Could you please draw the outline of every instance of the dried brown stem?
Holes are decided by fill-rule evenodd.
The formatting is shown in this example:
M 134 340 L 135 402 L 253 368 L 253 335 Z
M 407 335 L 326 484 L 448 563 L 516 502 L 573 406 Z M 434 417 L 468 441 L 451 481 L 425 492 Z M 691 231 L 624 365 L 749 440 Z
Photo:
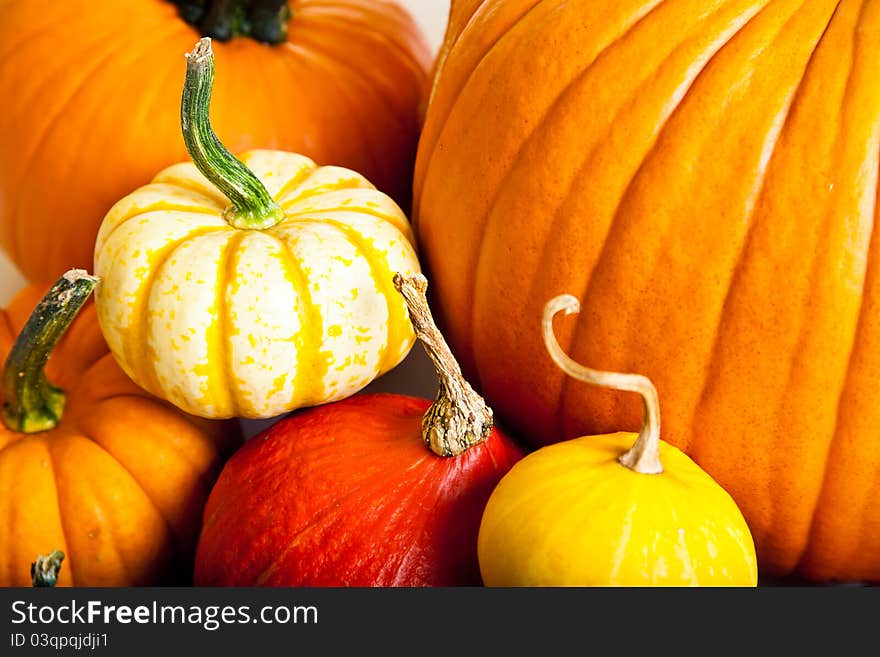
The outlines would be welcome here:
M 435 366 L 439 380 L 439 388 L 435 400 L 423 418 L 423 439 L 432 452 L 440 456 L 456 456 L 488 439 L 493 427 L 493 412 L 464 378 L 457 362 L 433 319 L 426 296 L 427 280 L 422 274 L 404 276 L 398 273 L 392 281 L 405 300 L 416 336 Z

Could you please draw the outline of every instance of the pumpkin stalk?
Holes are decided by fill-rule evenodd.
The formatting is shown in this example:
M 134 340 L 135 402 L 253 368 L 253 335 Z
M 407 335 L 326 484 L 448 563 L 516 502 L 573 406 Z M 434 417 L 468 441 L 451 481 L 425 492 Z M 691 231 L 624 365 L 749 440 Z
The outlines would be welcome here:
M 663 470 L 659 454 L 660 429 L 659 398 L 656 388 L 648 378 L 642 375 L 600 371 L 589 368 L 576 362 L 565 353 L 556 339 L 553 327 L 553 318 L 560 312 L 567 314 L 579 312 L 580 304 L 573 295 L 560 295 L 550 300 L 545 306 L 542 321 L 543 334 L 545 345 L 552 359 L 565 373 L 577 379 L 600 387 L 639 393 L 643 398 L 645 411 L 643 423 L 637 439 L 633 446 L 618 458 L 620 463 L 636 472 L 644 474 L 660 474 Z
M 206 37 L 199 40 L 192 52 L 186 54 L 187 66 L 181 105 L 181 122 L 184 141 L 189 154 L 198 170 L 231 201 L 231 205 L 226 211 L 224 217 L 233 227 L 245 229 L 267 229 L 283 219 L 283 212 L 257 177 L 221 143 L 214 133 L 209 120 L 209 109 L 214 77 L 214 57 L 210 38 Z
M 56 585 L 62 561 L 65 559 L 65 553 L 59 550 L 54 550 L 48 555 L 38 555 L 35 562 L 31 563 L 31 575 L 33 587 L 53 587 Z
M 185 22 L 197 28 L 202 36 L 209 37 L 222 42 L 238 37 L 250 37 L 258 41 L 274 45 L 287 41 L 287 27 L 291 14 L 287 0 L 171 0 L 178 8 L 178 12 Z
M 493 413 L 481 396 L 477 394 L 463 376 L 459 366 L 441 333 L 434 322 L 426 297 L 427 281 L 423 275 L 404 276 L 398 273 L 393 278 L 394 285 L 404 298 L 416 336 L 435 366 L 440 381 L 436 399 L 422 419 L 422 435 L 426 444 L 437 456 L 457 456 L 488 438 L 493 428 Z
M 98 279 L 81 270 L 74 269 L 65 273 L 50 289 L 36 307 L 13 345 L 4 365 L 3 378 L 3 420 L 11 430 L 26 433 L 36 433 L 54 428 L 59 422 L 65 405 L 66 397 L 63 391 L 49 383 L 45 374 L 45 366 L 52 350 L 89 297 Z

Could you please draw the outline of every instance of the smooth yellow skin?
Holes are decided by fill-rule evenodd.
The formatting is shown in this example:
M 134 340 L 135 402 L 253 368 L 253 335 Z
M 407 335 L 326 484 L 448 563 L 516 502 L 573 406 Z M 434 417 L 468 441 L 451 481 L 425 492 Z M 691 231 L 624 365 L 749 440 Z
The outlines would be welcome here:
M 491 496 L 483 516 L 478 539 L 478 554 L 482 577 L 486 586 L 756 586 L 757 564 L 753 539 L 740 511 L 728 493 L 686 455 L 668 443 L 660 441 L 660 456 L 665 472 L 655 475 L 637 473 L 621 465 L 616 458 L 632 446 L 637 436 L 631 432 L 596 436 L 587 436 L 541 448 L 518 462 L 501 481 Z
M 301 154 L 255 149 L 238 157 L 258 177 L 283 210 L 285 219 L 265 230 L 237 229 L 224 219 L 229 202 L 190 162 L 169 166 L 148 184 L 117 202 L 102 222 L 95 249 L 94 274 L 101 279 L 94 293 L 100 324 L 114 357 L 126 373 L 142 387 L 191 414 L 209 418 L 267 418 L 300 408 L 349 397 L 405 358 L 415 339 L 403 299 L 392 286 L 393 273 L 411 274 L 420 271 L 408 219 L 396 203 L 357 172 L 336 166 L 320 166 Z

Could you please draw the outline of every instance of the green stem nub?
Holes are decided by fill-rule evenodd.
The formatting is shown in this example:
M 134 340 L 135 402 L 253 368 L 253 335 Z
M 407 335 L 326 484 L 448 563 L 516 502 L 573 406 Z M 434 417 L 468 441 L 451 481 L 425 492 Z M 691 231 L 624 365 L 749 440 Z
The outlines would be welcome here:
M 36 433 L 54 428 L 60 420 L 65 404 L 66 397 L 63 391 L 49 383 L 45 374 L 45 366 L 53 348 L 69 326 L 88 298 L 98 279 L 81 270 L 70 270 L 60 278 L 38 304 L 18 336 L 6 360 L 3 373 L 3 419 L 11 430 L 26 433 Z
M 209 119 L 209 109 L 214 77 L 214 58 L 210 38 L 206 37 L 199 40 L 192 52 L 186 54 L 187 66 L 181 105 L 181 126 L 186 147 L 195 165 L 204 176 L 231 201 L 231 206 L 226 210 L 224 218 L 233 227 L 247 229 L 267 229 L 283 219 L 283 212 L 262 183 L 246 166 L 226 149 L 213 132 Z
M 36 560 L 31 565 L 31 574 L 33 587 L 53 587 L 56 585 L 60 570 L 61 564 L 65 557 L 65 553 L 59 550 L 54 550 L 47 556 L 39 555 Z
M 287 0 L 170 0 L 173 4 L 177 5 L 180 16 L 189 24 L 195 27 L 202 36 L 209 37 L 222 42 L 238 37 L 249 37 L 261 42 L 273 45 L 281 44 L 287 41 L 288 25 L 291 13 Z

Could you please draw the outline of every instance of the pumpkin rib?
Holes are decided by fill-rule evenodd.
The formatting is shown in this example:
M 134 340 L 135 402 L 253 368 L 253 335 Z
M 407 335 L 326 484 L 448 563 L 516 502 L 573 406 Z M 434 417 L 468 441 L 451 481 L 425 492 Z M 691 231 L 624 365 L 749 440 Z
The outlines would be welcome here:
M 353 73 L 349 82 L 356 85 L 361 84 L 364 88 L 368 87 L 357 72 L 350 69 L 343 63 L 322 50 L 317 44 L 309 43 L 298 45 L 288 42 L 283 45 L 295 57 L 283 59 L 289 68 L 298 59 L 301 66 L 306 70 L 311 69 L 315 71 L 315 76 L 330 83 L 337 91 L 338 96 L 349 109 L 349 120 L 353 120 L 357 127 L 356 133 L 358 142 L 362 147 L 362 152 L 367 159 L 372 170 L 381 171 L 381 176 L 387 175 L 384 166 L 380 166 L 378 153 L 372 146 L 369 136 L 371 130 L 365 130 L 365 126 L 370 123 L 364 119 L 360 111 L 360 104 L 353 102 L 347 91 L 347 85 L 340 82 L 339 77 L 340 70 Z
M 386 337 L 384 348 L 378 364 L 379 371 L 385 373 L 396 365 L 397 356 L 392 349 L 393 345 L 406 342 L 401 337 L 399 328 L 407 325 L 408 317 L 404 308 L 398 301 L 400 297 L 393 285 L 393 274 L 386 260 L 376 248 L 371 244 L 369 239 L 350 226 L 336 220 L 326 217 L 314 219 L 304 217 L 296 219 L 299 224 L 313 222 L 334 228 L 361 253 L 370 270 L 377 289 L 386 302 L 387 316 L 385 329 Z M 398 327 L 396 331 L 392 327 Z
M 384 213 L 372 207 L 365 205 L 358 206 L 353 204 L 351 205 L 340 205 L 321 209 L 316 211 L 306 212 L 302 215 L 306 221 L 311 220 L 315 220 L 321 222 L 330 217 L 337 212 L 356 212 L 359 214 L 370 216 L 390 225 L 403 235 L 415 250 L 414 238 L 411 228 L 403 219 L 389 214 Z M 301 215 L 294 214 L 289 217 L 294 222 L 298 221 Z
M 31 143 L 30 151 L 22 157 L 24 164 L 19 167 L 20 174 L 13 185 L 13 189 L 19 188 L 27 171 L 31 170 L 34 159 L 38 156 L 48 136 L 58 127 L 58 120 L 86 87 L 93 75 L 124 48 L 125 44 L 111 40 L 107 40 L 102 43 L 109 44 L 100 56 L 85 58 L 91 65 L 73 86 L 66 98 L 59 101 L 56 111 L 45 122 L 43 128 Z M 22 250 L 27 243 L 32 229 L 30 222 L 24 221 L 17 221 L 14 226 L 9 246 L 10 254 L 13 261 L 17 262 L 21 261 Z M 20 215 L 24 196 L 20 195 L 14 205 L 14 209 L 10 213 L 13 217 Z
M 182 546 L 178 544 L 178 537 L 174 527 L 170 520 L 165 514 L 163 509 L 155 500 L 145 487 L 142 486 L 138 477 L 119 459 L 97 439 L 93 436 L 78 432 L 73 432 L 72 435 L 90 442 L 107 455 L 121 470 L 125 472 L 143 494 L 155 511 L 158 516 L 163 520 L 170 538 L 170 542 L 173 553 L 172 560 L 176 562 L 182 551 Z M 120 561 L 124 561 L 120 556 Z
M 365 96 L 376 101 L 375 107 L 385 115 L 385 120 L 395 126 L 396 131 L 404 132 L 410 122 L 400 116 L 384 94 L 380 92 L 374 79 L 365 79 L 365 73 L 350 64 L 325 47 L 322 40 L 302 39 L 304 59 L 320 64 L 323 71 L 322 78 L 328 80 L 337 88 L 339 96 L 349 108 L 349 120 L 354 119 L 359 129 L 355 131 L 361 143 L 366 147 L 363 152 L 368 159 L 370 170 L 376 171 L 378 179 L 387 180 L 390 174 L 388 162 L 380 156 L 387 145 L 375 143 L 374 139 L 378 132 L 374 128 L 363 129 L 367 126 L 374 126 L 377 121 L 375 115 L 364 116 L 362 109 L 366 105 L 360 98 Z M 351 89 L 357 89 L 357 93 L 353 97 Z M 342 81 L 343 73 L 348 80 Z
M 154 256 L 146 277 L 142 281 L 135 295 L 135 310 L 132 317 L 137 318 L 133 328 L 137 335 L 135 339 L 129 340 L 122 346 L 129 348 L 125 358 L 128 364 L 138 375 L 138 379 L 143 382 L 145 389 L 157 396 L 163 397 L 166 393 L 160 382 L 154 359 L 150 356 L 149 337 L 151 330 L 151 316 L 146 311 L 152 291 L 162 267 L 177 249 L 190 240 L 204 234 L 229 231 L 229 228 L 204 227 L 197 228 L 178 239 L 164 245 Z M 141 354 L 135 351 L 137 345 L 148 345 L 147 353 Z
M 59 511 L 60 545 L 56 546 L 46 546 L 45 550 L 59 549 L 67 554 L 71 553 L 68 547 L 67 530 L 63 516 L 60 512 L 60 492 L 58 488 L 58 481 L 55 475 L 55 466 L 49 442 L 38 434 L 33 436 L 26 436 L 18 442 L 29 441 L 40 445 L 47 456 L 45 460 L 46 467 L 50 470 L 50 474 L 46 478 L 52 485 L 56 502 L 56 507 Z M 78 579 L 76 571 L 73 567 L 73 560 L 69 560 L 68 568 L 71 586 L 76 586 Z M 6 521 L 6 527 L 16 527 L 15 514 Z M 15 509 L 16 505 L 10 504 L 7 510 L 11 512 Z M 6 449 L 16 441 L 14 440 L 2 449 Z M 22 488 L 29 491 L 27 487 Z
M 352 16 L 344 15 L 337 10 L 343 8 L 325 4 L 329 12 L 312 11 L 299 13 L 301 24 L 306 25 L 312 21 L 324 28 L 341 33 L 345 43 L 349 38 L 362 39 L 378 42 L 383 48 L 382 52 L 394 53 L 388 57 L 396 67 L 405 68 L 414 79 L 420 79 L 430 65 L 432 56 L 415 23 L 411 20 L 389 20 L 385 14 L 374 11 L 375 5 L 360 5 L 361 10 Z M 365 33 L 358 25 L 366 21 L 375 28 Z M 388 71 L 384 63 L 379 70 Z M 402 11 L 398 18 L 407 18 Z
M 806 349 L 809 310 L 813 305 L 817 279 L 822 280 L 822 268 L 826 266 L 816 250 L 814 251 L 806 278 L 805 292 L 800 303 L 800 312 L 794 316 L 801 318 L 786 361 L 786 383 L 780 387 L 784 390 L 791 388 L 797 373 L 797 362 Z M 798 509 L 797 517 L 802 517 L 807 521 L 802 535 L 804 540 L 794 543 L 790 540 L 786 541 L 785 556 L 786 569 L 790 571 L 805 553 L 810 532 L 821 497 L 822 485 L 818 485 L 813 496 L 809 496 L 805 490 L 800 496 L 800 505 L 810 509 Z M 833 11 L 830 18 L 805 65 L 796 96 L 792 99 L 792 106 L 797 106 L 804 82 L 809 78 L 815 57 L 841 7 L 839 3 Z M 725 304 L 725 311 L 718 323 L 713 360 L 717 360 L 718 347 L 722 338 L 720 334 L 726 323 L 725 318 L 729 310 L 728 303 L 738 292 L 738 285 L 742 279 L 743 264 L 737 271 L 737 275 L 730 283 Z M 710 382 L 716 381 L 720 365 L 714 363 L 703 386 L 699 404 L 696 409 L 692 427 L 699 422 L 699 417 L 707 412 L 705 408 Z M 788 511 L 773 504 L 764 511 L 765 518 L 762 529 L 754 525 L 756 535 L 775 525 L 791 525 L 787 520 L 774 517 Z M 767 484 L 768 488 L 786 487 L 787 480 L 775 481 L 785 477 L 788 468 L 769 468 Z M 826 212 L 824 218 L 816 224 L 816 244 L 822 244 L 833 224 Z M 784 417 L 788 398 L 781 394 L 775 404 L 772 419 Z M 848 371 L 843 369 L 838 385 L 838 407 L 844 390 Z M 782 463 L 790 458 L 786 449 L 777 449 L 770 452 L 771 456 L 777 453 L 776 462 Z M 831 450 L 836 426 L 830 426 L 827 436 L 826 456 Z M 850 349 L 850 355 L 855 347 L 856 333 L 854 329 Z M 700 446 L 694 446 L 694 458 L 700 458 Z M 824 462 L 822 478 L 827 474 L 827 463 Z M 845 89 L 841 96 L 841 102 L 847 101 Z M 834 148 L 830 156 L 837 157 L 838 149 Z M 838 131 L 834 142 L 839 143 L 841 135 Z M 744 255 L 752 251 L 747 244 Z M 779 568 L 779 562 L 772 567 Z M 848 80 L 852 73 L 850 69 Z
M 544 107 L 531 128 L 524 133 L 510 160 L 510 164 L 499 177 L 497 185 L 488 197 L 487 207 L 493 207 L 499 196 L 512 175 L 521 154 L 544 129 L 546 121 L 561 101 L 569 94 L 572 87 L 580 82 L 592 67 L 608 49 L 621 40 L 658 8 L 662 5 L 662 0 L 650 0 L 656 2 L 650 9 L 624 28 L 622 33 L 612 38 L 605 44 L 598 48 L 592 60 L 588 63 L 564 85 L 554 92 L 554 96 Z M 468 300 L 464 303 L 468 311 L 461 314 L 461 318 L 468 328 L 461 331 L 469 336 L 469 344 L 473 344 L 475 325 L 477 279 L 479 274 L 479 262 L 483 251 L 477 247 L 473 247 L 472 268 L 475 273 L 469 286 Z M 475 222 L 477 226 L 474 244 L 481 245 L 488 230 L 489 215 L 483 215 Z M 478 389 L 483 386 L 478 364 L 470 382 Z M 472 362 L 477 360 L 468 353 L 467 361 Z M 523 20 L 527 20 L 532 13 L 528 11 Z M 517 25 L 523 24 L 521 20 Z
M 441 141 L 449 119 L 453 114 L 459 100 L 477 72 L 499 44 L 511 35 L 520 23 L 524 20 L 541 4 L 541 0 L 533 0 L 533 4 L 529 7 L 506 28 L 491 44 L 487 44 L 486 50 L 477 60 L 456 90 L 445 92 L 455 98 L 446 108 L 446 112 L 439 119 L 435 119 L 436 113 L 431 115 L 431 125 L 425 124 L 426 128 L 430 127 L 432 132 L 428 133 L 423 130 L 419 150 L 427 153 L 427 161 L 424 155 L 417 157 L 417 162 L 414 192 L 414 199 L 420 203 L 422 194 L 424 177 L 423 172 L 429 169 L 434 155 L 437 151 L 436 146 Z M 447 55 L 447 59 L 462 41 L 462 35 L 468 32 L 465 28 Z M 413 226 L 418 224 L 418 213 L 414 213 Z M 478 9 L 468 22 L 469 26 L 479 13 Z M 423 162 L 420 167 L 418 161 Z
M 829 455 L 833 453 L 841 439 L 840 432 L 845 395 L 849 386 L 850 376 L 853 369 L 853 360 L 857 354 L 867 320 L 866 313 L 866 300 L 868 296 L 868 286 L 872 279 L 871 270 L 876 259 L 871 259 L 871 254 L 877 252 L 880 241 L 880 232 L 877 228 L 878 214 L 880 210 L 880 176 L 875 179 L 875 201 L 874 220 L 871 227 L 871 234 L 866 243 L 865 259 L 867 263 L 862 282 L 861 292 L 858 296 L 859 304 L 856 315 L 856 326 L 837 400 L 835 420 L 825 457 L 821 460 L 824 465 L 822 480 L 810 516 L 810 523 L 797 565 L 798 570 L 803 568 L 813 546 L 813 538 L 819 517 L 817 511 L 829 485 L 830 469 Z M 853 52 L 850 61 L 850 66 L 843 98 L 849 98 L 857 61 L 856 50 L 858 46 L 858 39 L 854 37 L 852 41 Z M 857 23 L 857 28 L 863 24 L 867 2 L 863 1 Z M 880 482 L 880 461 L 878 461 L 875 480 Z M 880 171 L 880 149 L 877 153 L 877 163 L 876 171 Z
M 761 17 L 764 12 L 770 9 L 773 3 L 768 3 L 752 16 L 733 34 L 715 52 L 706 62 L 692 82 L 691 86 L 698 84 L 701 77 L 712 64 L 715 59 L 723 53 L 730 43 L 751 26 L 753 22 Z M 642 163 L 628 184 L 615 210 L 615 222 L 631 191 L 633 183 L 638 179 L 642 167 L 663 137 L 669 123 L 680 108 L 680 103 L 666 118 L 651 149 L 642 159 Z M 563 382 L 559 397 L 562 401 L 556 409 L 554 425 L 557 432 L 564 432 L 566 419 L 570 415 L 570 403 L 573 396 L 571 392 L 572 379 L 566 378 Z M 589 290 L 594 281 L 596 273 L 600 271 L 603 263 L 607 258 L 607 248 L 613 243 L 612 236 L 614 230 L 613 223 L 605 237 L 593 271 L 582 287 L 575 285 L 575 289 L 580 293 L 579 299 L 584 299 L 590 297 Z M 589 314 L 581 313 L 577 318 L 575 326 L 572 332 L 571 345 L 583 344 L 585 334 L 589 328 Z M 784 30 L 786 25 L 797 15 L 800 9 L 794 9 L 780 26 L 775 36 L 767 43 L 772 44 Z M 767 175 L 770 164 L 769 159 L 759 174 L 762 180 L 759 185 L 764 186 L 763 178 Z M 740 258 L 744 255 L 747 250 L 745 243 L 740 250 Z M 749 218 L 749 231 L 754 228 L 754 222 Z M 759 205 L 757 200 L 751 212 L 756 212 Z M 715 326 L 723 326 L 723 320 L 719 319 Z M 703 371 L 708 372 L 708 365 L 704 365 Z M 710 356 L 717 349 L 713 346 L 713 351 L 709 352 Z M 730 285 L 727 291 L 727 295 L 731 294 Z M 624 401 L 620 399 L 614 402 L 619 404 Z M 629 367 L 623 363 L 617 367 Z M 709 380 L 707 373 L 703 381 Z M 780 128 L 779 137 L 783 133 Z M 700 389 L 706 389 L 704 384 Z M 676 441 L 681 439 L 676 435 Z M 724 305 L 728 304 L 725 299 Z
M 602 147 L 603 142 L 597 142 L 594 148 L 584 156 L 576 174 L 572 176 L 552 214 L 553 218 L 547 231 L 548 235 L 556 234 L 559 223 L 568 217 L 563 212 L 569 205 L 582 173 L 586 173 L 596 152 Z M 630 180 L 624 187 L 620 198 L 602 239 L 603 249 L 613 229 L 621 207 L 633 183 L 639 175 L 642 164 L 635 166 Z M 671 119 L 686 95 L 686 90 L 677 104 L 669 109 L 662 124 L 658 126 L 654 139 L 641 158 L 643 163 L 651 156 L 661 138 L 666 123 Z M 712 56 L 708 57 L 699 70 L 694 72 L 687 85 L 688 89 L 696 83 L 703 70 L 710 65 L 713 56 L 718 52 L 764 8 L 756 12 L 728 37 L 727 41 L 718 44 Z M 538 298 L 543 282 L 540 268 L 536 273 L 530 290 L 526 297 L 536 300 L 536 306 L 540 306 L 544 300 Z M 686 45 L 693 36 L 690 32 L 685 39 L 658 62 L 655 70 L 659 70 L 678 52 L 679 48 Z M 544 243 L 542 251 L 536 262 L 548 262 L 551 249 L 556 249 L 560 245 L 548 239 Z M 629 102 L 620 104 L 620 109 L 611 121 L 612 125 L 622 113 L 627 111 L 633 103 Z M 555 422 L 557 434 L 562 431 L 562 406 L 560 406 Z M 575 340 L 574 331 L 567 343 L 561 333 L 559 339 L 563 348 L 568 349 Z M 631 97 L 634 102 L 644 85 L 636 87 Z M 586 275 L 583 290 L 588 287 L 593 270 Z M 645 83 L 650 82 L 651 76 L 646 76 Z M 705 18 L 710 21 L 716 12 Z M 598 263 L 601 256 L 601 250 L 595 261 Z M 564 381 L 560 372 L 559 381 Z M 485 252 L 481 253 L 481 261 Z M 564 392 L 560 391 L 560 399 Z M 672 92 L 679 90 L 678 86 Z
M 310 403 L 315 397 L 306 394 L 309 390 L 309 386 L 304 384 L 308 372 L 312 372 L 315 381 L 322 381 L 329 367 L 326 355 L 316 347 L 312 352 L 302 347 L 306 345 L 319 345 L 323 342 L 324 328 L 324 319 L 322 314 L 316 310 L 310 287 L 310 282 L 307 274 L 295 254 L 286 240 L 272 233 L 270 228 L 269 236 L 280 246 L 280 259 L 287 278 L 290 282 L 299 301 L 298 314 L 300 330 L 294 340 L 299 339 L 297 346 L 297 365 L 292 386 L 293 392 L 291 403 L 294 408 Z M 305 360 L 308 364 L 307 368 L 301 366 L 300 360 Z
M 69 91 L 69 95 L 59 103 L 57 111 L 46 122 L 43 130 L 36 139 L 30 141 L 30 154 L 26 156 L 26 164 L 20 169 L 22 177 L 33 168 L 33 159 L 40 155 L 44 148 L 46 140 L 64 124 L 59 120 L 79 97 L 84 93 L 93 93 L 89 86 L 110 60 L 116 59 L 122 54 L 128 57 L 141 54 L 144 48 L 156 45 L 153 41 L 147 43 L 141 42 L 138 49 L 133 49 L 126 41 L 116 41 L 106 37 L 97 41 L 98 46 L 109 43 L 109 48 L 103 50 L 104 54 L 95 57 L 90 54 L 81 58 L 93 64 L 86 73 Z M 11 259 L 17 263 L 24 261 L 21 250 L 30 243 L 32 224 L 28 221 L 17 221 L 13 227 L 9 248 Z M 76 166 L 83 154 L 83 148 L 71 149 L 75 155 L 67 160 L 68 170 L 77 170 Z M 26 197 L 21 194 L 10 213 L 12 217 L 22 216 L 21 205 Z M 90 138 L 90 133 L 84 130 L 79 136 L 79 144 L 85 143 Z M 64 240 L 55 241 L 56 250 L 64 249 Z M 144 33 L 151 35 L 155 33 L 144 25 Z M 21 183 L 21 177 L 15 184 L 17 189 Z
M 748 227 L 744 235 L 742 244 L 734 263 L 721 307 L 721 311 L 715 326 L 713 343 L 707 355 L 708 362 L 704 368 L 705 375 L 700 386 L 700 394 L 691 413 L 690 431 L 686 432 L 687 440 L 682 442 L 681 448 L 686 451 L 691 450 L 691 443 L 696 432 L 698 421 L 709 390 L 709 383 L 715 378 L 713 374 L 719 366 L 716 358 L 722 338 L 722 329 L 725 325 L 734 291 L 741 276 L 746 256 L 749 252 L 756 225 L 755 216 L 761 206 L 761 200 L 765 192 L 767 180 L 777 148 L 790 123 L 793 109 L 796 107 L 798 98 L 802 93 L 808 70 L 819 44 L 830 26 L 837 9 L 835 9 L 823 33 L 817 41 L 809 60 L 805 62 L 804 69 L 788 103 L 782 123 L 770 147 L 770 151 L 760 175 L 759 189 L 756 200 L 747 219 Z
M 687 96 L 684 92 L 676 104 L 671 108 L 656 129 L 654 139 L 647 149 L 624 187 L 599 248 L 593 269 L 585 274 L 583 284 L 573 286 L 580 291 L 580 299 L 585 298 L 588 290 L 602 262 L 611 238 L 621 217 L 621 211 L 645 164 L 650 158 L 660 143 L 666 127 L 679 109 Z M 765 5 L 743 23 L 724 43 L 720 44 L 696 72 L 688 85 L 688 89 L 692 88 L 711 64 L 715 58 L 736 35 L 749 26 L 753 20 L 769 6 Z M 565 340 L 564 333 L 558 336 L 561 345 L 566 351 L 579 342 L 579 337 L 589 320 L 587 313 L 581 313 L 569 335 L 569 340 Z M 556 409 L 555 416 L 551 422 L 557 435 L 563 435 L 567 405 L 563 400 Z M 569 399 L 569 391 L 574 379 L 560 376 L 561 380 L 559 400 Z M 560 210 L 567 204 L 579 177 L 573 176 L 569 187 L 554 216 L 558 219 Z M 676 51 L 672 48 L 668 57 L 658 63 L 658 70 Z M 582 169 L 588 165 L 591 153 L 582 162 Z M 541 286 L 535 282 L 535 295 Z M 475 277 L 474 289 L 480 289 Z M 544 246 L 548 248 L 552 245 L 548 241 Z M 622 105 L 621 110 L 625 110 L 626 106 Z M 548 256 L 546 252 L 541 257 Z
M 229 304 L 228 292 L 233 279 L 232 275 L 236 270 L 240 255 L 239 249 L 247 233 L 243 231 L 238 231 L 233 233 L 231 238 L 226 242 L 221 259 L 222 264 L 217 268 L 217 280 L 215 284 L 215 303 L 216 311 L 213 324 L 220 326 L 216 329 L 217 342 L 214 352 L 219 358 L 222 364 L 218 370 L 225 373 L 226 385 L 218 385 L 217 388 L 225 387 L 227 392 L 230 416 L 239 416 L 245 405 L 237 381 L 237 377 L 232 364 L 233 345 L 231 340 L 232 334 L 230 329 Z
M 294 192 L 306 184 L 306 183 L 319 168 L 316 165 L 311 167 L 303 167 L 297 174 L 286 181 L 278 191 L 274 194 L 274 198 L 283 209 L 285 209 L 285 197 Z
M 56 504 L 59 511 L 59 516 L 62 542 L 65 546 L 63 550 L 69 555 L 68 541 L 69 529 L 68 522 L 63 511 L 62 495 L 60 489 L 54 452 L 51 445 L 48 441 L 43 441 L 47 457 L 46 462 L 48 467 L 53 474 L 48 478 L 52 482 L 55 493 Z M 67 561 L 67 568 L 70 574 L 71 586 L 77 586 L 77 583 L 80 579 L 75 559 L 69 558 Z

